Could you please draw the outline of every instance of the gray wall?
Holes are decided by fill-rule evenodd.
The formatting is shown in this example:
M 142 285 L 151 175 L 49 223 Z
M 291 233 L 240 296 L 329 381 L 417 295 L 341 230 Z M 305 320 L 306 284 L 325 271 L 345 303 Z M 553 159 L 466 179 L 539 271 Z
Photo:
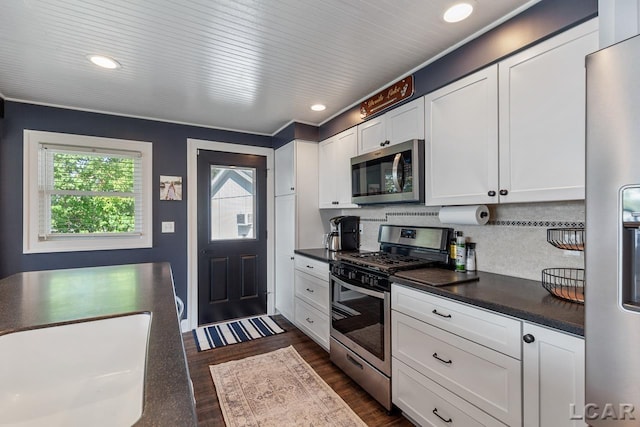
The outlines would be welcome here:
M 187 284 L 187 199 L 190 195 L 186 193 L 187 163 L 186 138 L 191 138 L 266 147 L 271 147 L 271 137 L 196 127 L 146 120 L 12 102 L 5 102 L 4 119 L 0 120 L 0 237 L 0 279 L 18 272 L 28 271 L 162 261 L 168 261 L 172 266 L 177 294 L 186 302 Z M 153 143 L 153 248 L 139 249 L 43 254 L 22 254 L 23 194 L 23 129 L 58 132 L 125 139 L 148 141 Z M 160 175 L 183 176 L 183 201 L 159 201 L 159 179 Z M 161 221 L 175 221 L 175 234 L 160 234 Z

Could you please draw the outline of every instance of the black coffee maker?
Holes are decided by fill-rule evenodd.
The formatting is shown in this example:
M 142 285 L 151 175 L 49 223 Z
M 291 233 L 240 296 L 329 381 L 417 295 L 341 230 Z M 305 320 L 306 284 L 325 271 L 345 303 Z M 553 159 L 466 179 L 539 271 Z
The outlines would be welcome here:
M 360 244 L 359 233 L 359 216 L 338 216 L 330 219 L 331 231 L 327 237 L 326 248 L 331 251 L 341 251 L 358 250 Z

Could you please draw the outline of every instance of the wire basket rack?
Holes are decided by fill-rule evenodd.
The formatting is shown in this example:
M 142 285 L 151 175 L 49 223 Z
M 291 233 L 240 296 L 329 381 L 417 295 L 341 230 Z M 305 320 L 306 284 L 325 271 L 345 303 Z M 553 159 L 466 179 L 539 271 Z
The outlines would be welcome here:
M 585 232 L 584 228 L 552 228 L 547 230 L 547 241 L 554 246 L 560 249 L 578 251 L 583 251 L 585 246 Z
M 574 268 L 548 268 L 542 270 L 542 285 L 549 293 L 559 298 L 578 303 L 584 303 L 584 292 L 585 284 L 584 269 Z

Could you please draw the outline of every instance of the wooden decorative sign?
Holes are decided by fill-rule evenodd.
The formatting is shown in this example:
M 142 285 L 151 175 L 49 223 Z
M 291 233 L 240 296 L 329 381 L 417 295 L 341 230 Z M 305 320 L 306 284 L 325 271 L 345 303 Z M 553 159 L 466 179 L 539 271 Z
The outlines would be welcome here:
M 360 106 L 361 119 L 377 113 L 403 100 L 412 96 L 414 92 L 414 83 L 413 74 L 395 83 L 366 100 Z

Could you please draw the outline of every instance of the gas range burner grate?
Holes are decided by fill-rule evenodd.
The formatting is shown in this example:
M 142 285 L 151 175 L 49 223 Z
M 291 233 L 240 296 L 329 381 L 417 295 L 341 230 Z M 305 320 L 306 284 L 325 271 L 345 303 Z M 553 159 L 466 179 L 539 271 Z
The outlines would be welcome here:
M 405 255 L 380 251 L 378 252 L 350 253 L 351 254 L 338 254 L 337 258 L 338 260 L 386 272 L 390 272 L 428 266 L 434 262 L 427 260 Z

